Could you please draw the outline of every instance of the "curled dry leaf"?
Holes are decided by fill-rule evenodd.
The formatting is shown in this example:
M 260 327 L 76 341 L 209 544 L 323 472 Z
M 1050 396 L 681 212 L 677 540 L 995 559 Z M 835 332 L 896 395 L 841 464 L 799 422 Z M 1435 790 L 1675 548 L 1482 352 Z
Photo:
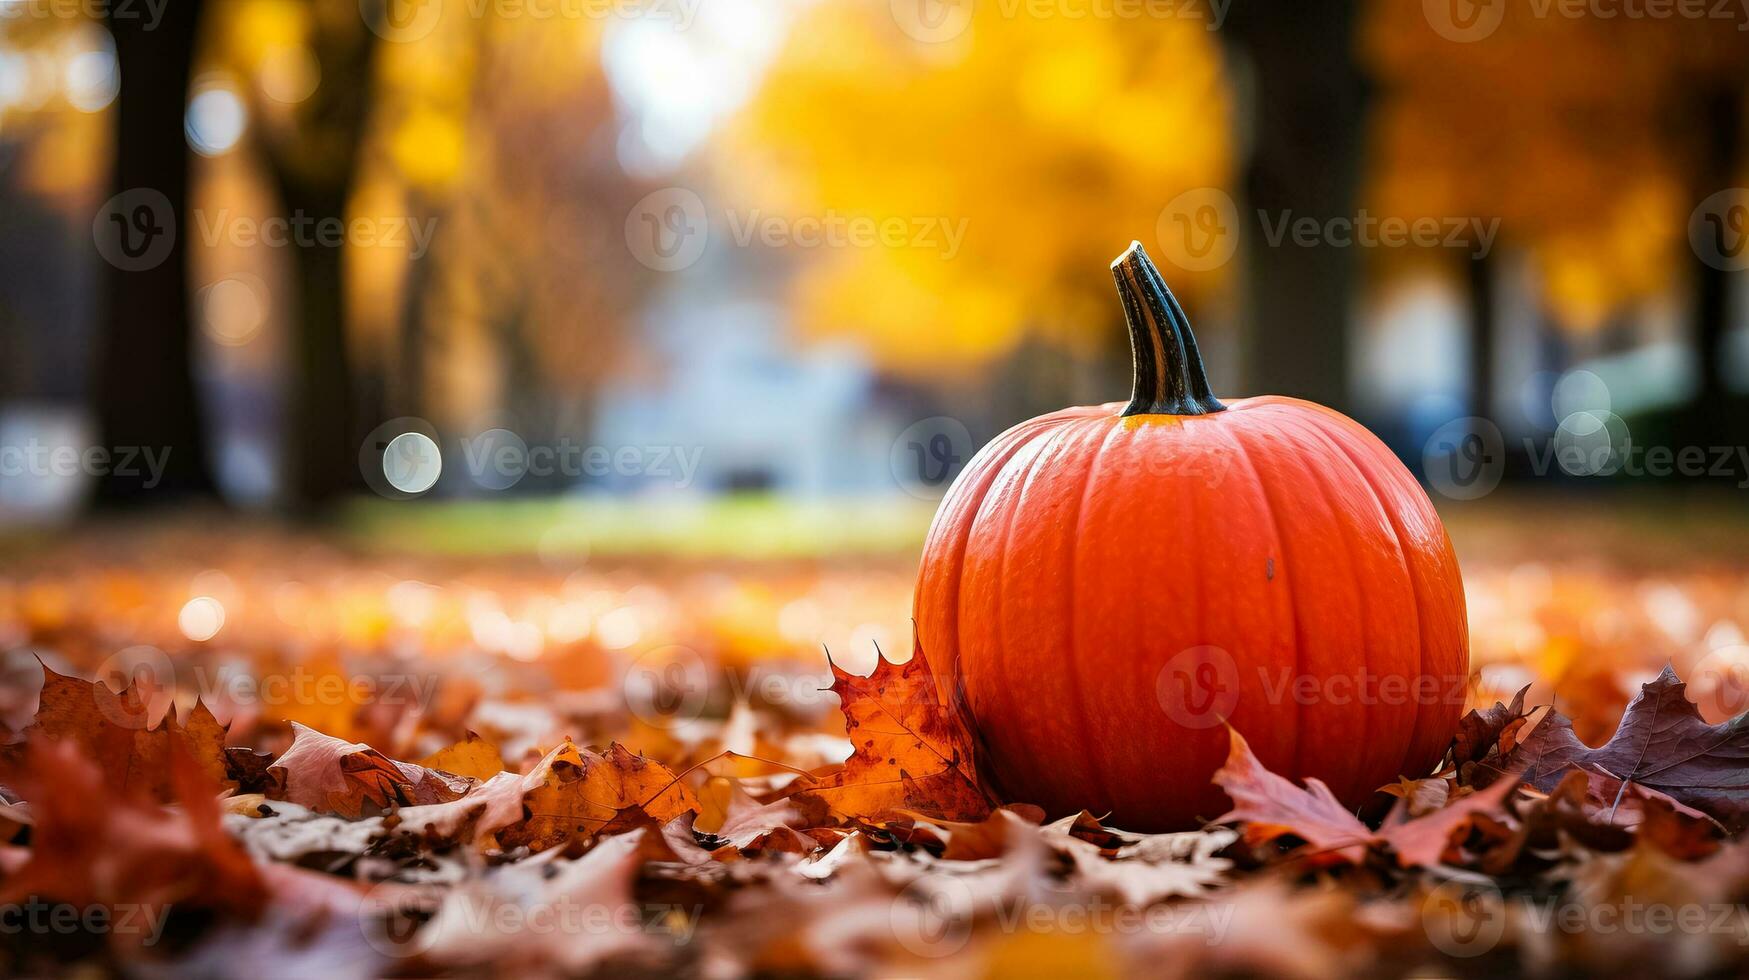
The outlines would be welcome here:
M 268 767 L 269 781 L 267 796 L 296 803 L 315 811 L 354 819 L 383 811 L 392 806 L 414 806 L 446 802 L 461 797 L 473 781 L 408 763 L 392 761 L 364 743 L 349 743 L 293 722 L 294 741 L 287 751 Z
M 1452 757 L 1457 764 L 1479 761 L 1497 750 L 1501 755 L 1510 752 L 1515 745 L 1519 733 L 1527 723 L 1530 711 L 1525 709 L 1524 702 L 1530 684 L 1518 689 L 1510 705 L 1498 701 L 1491 707 L 1471 710 L 1461 719 L 1452 747 Z
M 1414 820 L 1399 812 L 1375 832 L 1342 806 L 1323 782 L 1309 778 L 1304 789 L 1261 766 L 1238 731 L 1230 729 L 1231 744 L 1228 762 L 1215 774 L 1215 781 L 1234 800 L 1234 807 L 1218 822 L 1243 822 L 1246 842 L 1256 845 L 1290 835 L 1304 840 L 1313 850 L 1304 856 L 1316 862 L 1362 861 L 1369 846 L 1389 846 L 1403 866 L 1425 866 L 1439 864 L 1453 834 L 1478 814 L 1503 813 L 1503 804 L 1517 786 L 1514 780 L 1502 780 L 1485 791 L 1471 794 Z
M 802 795 L 824 801 L 834 812 L 856 819 L 877 820 L 910 811 L 949 820 L 979 820 L 991 812 L 991 796 L 975 771 L 972 733 L 961 716 L 941 702 L 936 681 L 920 646 L 910 660 L 898 665 L 879 654 L 875 671 L 867 678 L 847 673 L 833 663 L 833 691 L 839 696 L 854 752 L 841 768 L 806 789 Z

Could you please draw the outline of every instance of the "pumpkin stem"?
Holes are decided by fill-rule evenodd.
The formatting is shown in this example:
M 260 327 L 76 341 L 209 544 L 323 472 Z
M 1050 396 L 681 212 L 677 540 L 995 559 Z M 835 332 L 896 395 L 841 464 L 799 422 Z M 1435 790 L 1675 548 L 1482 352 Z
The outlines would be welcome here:
M 1201 415 L 1223 411 L 1226 407 L 1213 396 L 1188 318 L 1139 241 L 1133 243 L 1111 265 L 1131 337 L 1134 372 L 1132 399 L 1121 415 L 1125 416 L 1142 414 Z

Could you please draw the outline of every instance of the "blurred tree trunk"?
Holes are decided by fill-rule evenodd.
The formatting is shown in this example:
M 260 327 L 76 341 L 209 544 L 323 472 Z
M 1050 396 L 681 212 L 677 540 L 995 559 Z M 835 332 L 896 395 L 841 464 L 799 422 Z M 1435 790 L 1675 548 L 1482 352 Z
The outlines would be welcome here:
M 1472 253 L 1467 260 L 1466 281 L 1471 319 L 1469 335 L 1469 410 L 1472 415 L 1492 419 L 1495 408 L 1495 362 L 1498 345 L 1497 292 L 1497 265 L 1491 254 L 1476 255 Z
M 112 260 L 106 269 L 100 359 L 95 380 L 95 408 L 104 444 L 113 452 L 125 446 L 169 452 L 161 482 L 147 490 L 140 475 L 105 474 L 98 483 L 98 503 L 105 506 L 177 501 L 214 492 L 192 362 L 192 323 L 187 277 L 189 154 L 183 130 L 189 79 L 203 0 L 180 0 L 167 6 L 154 30 L 141 17 L 112 15 L 108 25 L 113 36 L 122 84 L 115 103 L 116 137 L 112 192 L 119 195 L 137 189 L 159 191 L 169 203 L 169 214 L 153 215 L 154 222 L 178 224 L 166 256 L 152 267 L 130 272 Z
M 357 414 L 358 399 L 348 351 L 344 282 L 345 245 L 302 234 L 289 251 L 297 293 L 289 392 L 287 497 L 295 509 L 312 511 L 366 488 L 357 462 L 363 432 Z M 270 146 L 269 160 L 283 208 L 290 219 L 312 222 L 346 218 L 346 209 L 359 167 L 361 143 L 370 107 L 377 35 L 359 23 L 338 25 L 321 18 L 312 44 L 324 82 L 302 106 L 298 138 Z
M 1726 395 L 1723 371 L 1733 273 L 1701 259 L 1695 263 L 1696 293 L 1693 309 L 1696 352 L 1699 359 L 1698 386 L 1695 408 L 1700 437 L 1710 442 L 1719 432 L 1720 413 L 1725 410 Z M 1734 84 L 1717 85 L 1701 92 L 1695 108 L 1699 158 L 1692 207 L 1717 192 L 1734 187 L 1741 149 L 1741 100 Z
M 1256 211 L 1264 211 L 1271 222 L 1311 216 L 1320 222 L 1354 216 L 1366 85 L 1353 61 L 1357 14 L 1352 0 L 1257 0 L 1231 5 L 1228 27 L 1251 71 L 1252 146 L 1242 185 L 1247 201 L 1240 214 L 1252 242 L 1245 255 L 1250 280 L 1246 298 L 1249 322 L 1247 367 L 1253 392 L 1296 395 L 1339 408 L 1348 405 L 1348 330 L 1355 248 L 1320 243 L 1311 247 L 1296 246 L 1289 237 L 1271 246 L 1256 223 Z

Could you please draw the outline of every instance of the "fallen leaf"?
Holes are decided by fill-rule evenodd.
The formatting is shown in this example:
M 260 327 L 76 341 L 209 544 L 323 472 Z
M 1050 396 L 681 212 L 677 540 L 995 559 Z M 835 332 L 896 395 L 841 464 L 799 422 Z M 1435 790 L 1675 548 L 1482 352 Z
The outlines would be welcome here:
M 1262 766 L 1237 730 L 1230 728 L 1230 756 L 1213 778 L 1233 801 L 1233 808 L 1215 822 L 1244 822 L 1244 840 L 1253 845 L 1270 842 L 1282 836 L 1293 835 L 1306 841 L 1321 855 L 1358 862 L 1364 855 L 1364 848 L 1376 839 L 1372 831 L 1342 804 L 1321 780 L 1308 778 L 1304 790 Z
M 876 821 L 911 811 L 950 820 L 980 820 L 991 812 L 991 801 L 973 766 L 973 739 L 963 719 L 941 703 L 935 680 L 920 645 L 911 659 L 901 666 L 879 654 L 875 670 L 867 678 L 847 673 L 832 663 L 833 690 L 839 697 L 854 751 L 842 768 L 807 788 L 802 794 L 825 801 L 833 811 L 851 818 Z
M 437 752 L 419 761 L 420 766 L 474 779 L 483 782 L 490 779 L 505 768 L 499 747 L 470 730 L 464 739 Z
M 496 972 L 521 968 L 548 970 L 557 967 L 569 974 L 586 973 L 603 962 L 647 949 L 657 940 L 646 928 L 642 910 L 634 901 L 632 886 L 643 859 L 641 841 L 649 831 L 641 829 L 601 839 L 589 852 L 576 859 L 536 860 L 500 868 L 480 882 L 448 892 L 433 917 L 410 943 L 428 962 L 445 968 L 492 962 Z
M 133 797 L 108 795 L 104 774 L 76 743 L 33 738 L 27 742 L 22 767 L 14 778 L 15 787 L 30 801 L 34 820 L 29 860 L 0 883 L 0 904 L 32 900 L 60 902 L 72 906 L 131 906 L 161 916 L 171 908 L 205 910 L 225 919 L 252 921 L 269 898 L 261 874 L 245 852 L 221 830 L 217 788 L 189 755 L 176 749 L 167 761 L 173 797 L 183 805 L 176 810 Z M 145 943 L 154 937 L 142 930 L 120 929 L 110 930 L 111 944 Z
M 1484 790 L 1471 793 L 1417 818 L 1409 819 L 1405 807 L 1401 805 L 1379 830 L 1379 838 L 1391 847 L 1400 863 L 1406 866 L 1432 867 L 1441 863 L 1453 834 L 1478 814 L 1501 813 L 1504 802 L 1518 788 L 1515 780 L 1501 780 Z
M 696 797 L 670 769 L 613 743 L 604 755 L 581 748 L 566 740 L 547 754 L 522 780 L 522 803 L 528 818 L 498 831 L 498 839 L 506 846 L 526 846 L 539 851 L 578 837 L 597 834 L 622 810 L 637 806 L 663 824 L 685 812 L 697 812 L 701 807 Z
M 1592 749 L 1579 740 L 1569 719 L 1553 708 L 1501 763 L 1502 771 L 1519 774 L 1526 783 L 1550 792 L 1570 772 L 1601 773 L 1621 782 L 1643 785 L 1708 814 L 1735 832 L 1749 825 L 1749 714 L 1717 725 L 1707 725 L 1672 668 L 1667 664 L 1658 677 L 1645 685 L 1628 706 L 1614 735 L 1603 746 Z
M 27 740 L 42 739 L 75 744 L 98 765 L 105 785 L 111 791 L 165 802 L 173 797 L 170 757 L 179 745 L 203 776 L 217 786 L 228 777 L 221 748 L 226 731 L 199 700 L 185 722 L 180 720 L 173 705 L 156 725 L 152 724 L 143 680 L 136 680 L 117 694 L 104 683 L 61 674 L 42 664 L 43 682 L 36 718 L 5 751 L 2 760 L 8 773 L 18 768 Z
M 1530 684 L 1519 689 L 1510 704 L 1496 702 L 1492 707 L 1472 710 L 1460 719 L 1452 750 L 1453 758 L 1459 763 L 1478 761 L 1497 749 L 1502 754 L 1510 752 L 1515 744 L 1517 735 L 1527 722 L 1529 712 L 1523 706 Z
M 392 760 L 363 743 L 349 743 L 293 722 L 294 741 L 287 751 L 268 767 L 269 781 L 267 797 L 291 801 L 316 811 L 354 819 L 386 810 L 392 806 L 413 806 L 445 802 L 459 798 L 471 786 L 471 780 Z
M 1410 820 L 1400 813 L 1375 832 L 1343 806 L 1320 779 L 1308 778 L 1304 789 L 1261 766 L 1238 731 L 1230 729 L 1231 744 L 1228 762 L 1215 774 L 1215 782 L 1234 800 L 1234 808 L 1216 822 L 1244 822 L 1244 840 L 1256 846 L 1289 835 L 1303 839 L 1313 850 L 1301 856 L 1319 861 L 1340 860 L 1359 863 L 1369 846 L 1388 845 L 1403 866 L 1428 866 L 1438 864 L 1453 833 L 1478 814 L 1498 812 L 1516 787 L 1516 780 L 1503 780 L 1486 791 L 1472 794 L 1421 817 Z

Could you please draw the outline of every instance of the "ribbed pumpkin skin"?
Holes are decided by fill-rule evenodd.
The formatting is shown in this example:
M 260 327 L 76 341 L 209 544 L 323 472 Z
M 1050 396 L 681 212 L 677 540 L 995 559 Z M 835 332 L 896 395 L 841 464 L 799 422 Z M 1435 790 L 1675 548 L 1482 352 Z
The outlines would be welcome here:
M 1161 670 L 1185 649 L 1213 645 L 1231 654 L 1238 694 L 1227 717 L 1269 769 L 1295 778 L 1318 777 L 1351 806 L 1399 775 L 1423 776 L 1436 763 L 1454 732 L 1468 669 L 1467 625 L 1461 579 L 1449 540 L 1427 496 L 1395 457 L 1362 426 L 1331 410 L 1301 400 L 1269 396 L 1229 402 L 1225 411 L 1203 415 L 1121 415 L 1123 403 L 1064 410 L 1017 425 L 984 448 L 961 473 L 940 506 L 925 546 L 914 608 L 918 636 L 948 698 L 958 699 L 990 752 L 981 762 L 1008 800 L 1038 803 L 1054 816 L 1087 809 L 1128 830 L 1181 830 L 1222 814 L 1229 804 L 1209 780 L 1226 756 L 1229 738 L 1217 719 L 1186 727 L 1162 707 Z

